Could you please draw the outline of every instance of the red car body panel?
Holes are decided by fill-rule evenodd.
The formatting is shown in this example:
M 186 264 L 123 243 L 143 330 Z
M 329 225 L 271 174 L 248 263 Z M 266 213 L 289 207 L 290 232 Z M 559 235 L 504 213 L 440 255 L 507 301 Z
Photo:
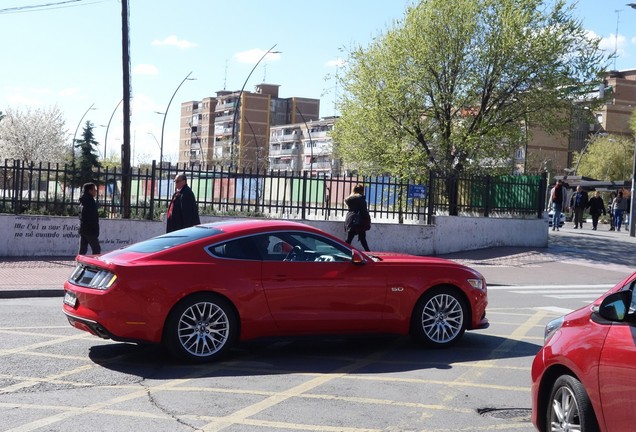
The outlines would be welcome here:
M 592 304 L 577 310 L 565 316 L 563 324 L 551 337 L 534 358 L 531 371 L 532 386 L 531 390 L 533 406 L 532 421 L 539 431 L 544 431 L 545 401 L 556 376 L 567 373 L 577 378 L 583 385 L 589 397 L 601 431 L 608 432 L 621 432 L 632 429 L 636 416 L 632 407 L 636 404 L 636 328 L 633 323 L 608 323 L 593 319 L 593 308 L 598 306 L 606 296 L 620 290 L 636 279 L 636 272 L 620 282 Z
M 467 329 L 485 328 L 488 324 L 485 314 L 488 293 L 483 277 L 472 269 L 447 260 L 398 254 L 373 253 L 382 260 L 376 260 L 322 231 L 300 223 L 268 220 L 250 220 L 236 223 L 207 224 L 223 230 L 219 234 L 153 253 L 130 252 L 126 248 L 97 257 L 77 256 L 78 263 L 108 270 L 117 275 L 117 280 L 110 288 L 103 291 L 78 285 L 68 280 L 64 289 L 77 295 L 77 305 L 64 304 L 64 310 L 74 327 L 96 333 L 85 325 L 86 320 L 97 322 L 113 339 L 161 342 L 165 321 L 172 308 L 183 298 L 197 292 L 213 292 L 226 297 L 235 308 L 240 319 L 240 339 L 245 340 L 259 337 L 296 334 L 377 332 L 401 334 L 408 333 L 414 305 L 427 289 L 441 285 L 457 286 L 464 294 L 469 311 Z M 207 246 L 241 236 L 274 231 L 298 231 L 322 236 L 357 254 L 367 261 L 362 265 L 346 262 L 292 262 L 235 260 L 218 258 L 205 251 Z M 475 289 L 466 279 L 483 280 L 483 289 Z

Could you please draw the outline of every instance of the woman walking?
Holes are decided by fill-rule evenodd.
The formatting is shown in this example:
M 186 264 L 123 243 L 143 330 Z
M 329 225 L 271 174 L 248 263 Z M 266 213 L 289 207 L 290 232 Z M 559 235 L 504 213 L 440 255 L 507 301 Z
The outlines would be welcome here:
M 352 194 L 345 199 L 345 203 L 348 207 L 348 212 L 345 221 L 345 230 L 347 234 L 346 241 L 349 245 L 357 234 L 359 240 L 365 251 L 370 251 L 366 239 L 366 232 L 371 228 L 371 221 L 367 206 L 366 199 L 364 193 L 364 186 L 358 183 L 354 188 Z

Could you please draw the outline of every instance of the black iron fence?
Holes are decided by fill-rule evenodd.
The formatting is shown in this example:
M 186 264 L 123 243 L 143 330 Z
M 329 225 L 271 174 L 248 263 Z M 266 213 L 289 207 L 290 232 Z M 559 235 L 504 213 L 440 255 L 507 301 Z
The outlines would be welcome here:
M 215 167 L 205 170 L 176 165 L 159 166 L 154 163 L 149 168 L 133 168 L 131 173 L 130 202 L 130 216 L 139 219 L 159 219 L 161 214 L 166 211 L 174 191 L 173 178 L 178 173 L 185 173 L 198 201 L 201 215 L 236 215 L 294 219 L 306 219 L 341 220 L 348 210 L 344 202 L 356 183 L 364 183 L 367 202 L 374 221 L 432 223 L 432 216 L 445 214 L 477 216 L 518 217 L 542 217 L 546 187 L 546 176 L 462 177 L 444 177 L 434 173 L 422 178 L 404 179 L 386 176 L 367 177 L 357 176 L 313 176 L 283 171 L 256 172 Z M 77 215 L 81 186 L 71 184 L 68 180 L 73 178 L 71 168 L 68 164 L 41 163 L 37 164 L 6 160 L 0 168 L 0 213 L 24 214 Z M 121 199 L 122 171 L 116 168 L 95 170 L 92 181 L 98 184 L 98 201 L 103 217 L 120 218 L 122 214 Z

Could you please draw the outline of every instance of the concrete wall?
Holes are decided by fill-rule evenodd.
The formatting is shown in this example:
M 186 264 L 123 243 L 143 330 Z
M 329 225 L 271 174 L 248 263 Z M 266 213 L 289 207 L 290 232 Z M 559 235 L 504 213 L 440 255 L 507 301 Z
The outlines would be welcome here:
M 434 255 L 499 246 L 538 247 L 547 247 L 548 227 L 546 219 L 519 219 L 459 217 L 437 216 L 434 225 L 409 225 L 374 223 L 366 236 L 371 250 L 382 251 L 404 252 L 419 255 Z M 78 232 L 79 222 L 75 217 L 12 215 L 0 214 L 0 257 L 49 256 L 73 256 L 77 253 L 79 238 Z M 155 221 L 101 219 L 100 224 L 100 239 L 103 253 L 164 233 L 166 224 Z M 315 226 L 340 238 L 344 237 L 343 221 L 304 221 L 309 225 Z M 202 217 L 202 223 L 217 221 L 224 218 Z M 356 238 L 353 244 L 360 248 Z

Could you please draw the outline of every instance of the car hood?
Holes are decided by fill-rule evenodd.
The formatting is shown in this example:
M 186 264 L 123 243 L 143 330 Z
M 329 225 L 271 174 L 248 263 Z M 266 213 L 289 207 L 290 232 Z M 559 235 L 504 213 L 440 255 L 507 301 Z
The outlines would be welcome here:
M 460 265 L 453 261 L 441 258 L 425 256 L 419 256 L 402 253 L 392 252 L 370 252 L 366 254 L 378 258 L 383 261 L 388 262 L 417 263 L 421 264 L 442 265 L 453 265 L 455 266 Z

